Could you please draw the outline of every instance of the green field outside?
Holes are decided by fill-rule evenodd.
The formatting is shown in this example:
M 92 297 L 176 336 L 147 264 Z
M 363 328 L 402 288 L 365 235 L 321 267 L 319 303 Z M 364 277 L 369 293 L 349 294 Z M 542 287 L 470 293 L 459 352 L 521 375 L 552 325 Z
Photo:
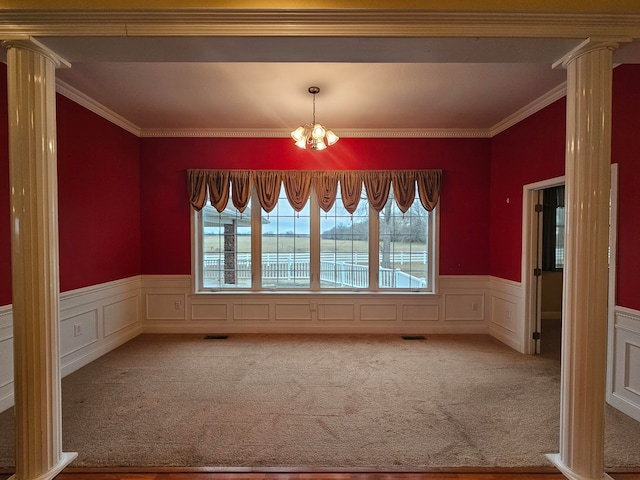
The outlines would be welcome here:
M 274 236 L 267 236 L 262 239 L 263 252 L 274 252 L 278 251 L 283 253 L 308 252 L 309 238 L 280 237 L 279 239 Z M 321 250 L 325 251 L 348 252 L 354 251 L 361 252 L 367 252 L 367 242 L 363 241 L 331 240 L 325 240 L 321 239 Z M 204 235 L 204 253 L 213 253 L 222 251 L 223 244 L 220 237 L 215 235 Z M 414 244 L 399 242 L 393 243 L 393 250 L 397 253 L 409 253 L 411 250 L 416 251 L 420 251 L 424 249 L 424 245 L 415 243 Z M 238 236 L 237 252 L 246 252 L 250 251 L 250 236 Z
M 265 236 L 263 240 L 263 253 L 309 253 L 309 238 L 277 237 Z M 338 241 L 321 239 L 321 248 L 323 252 L 349 253 L 354 252 L 368 254 L 366 241 Z M 404 263 L 389 264 L 388 267 L 400 269 L 406 273 L 420 277 L 424 276 L 425 265 L 423 261 L 411 262 L 407 259 Z M 222 250 L 221 238 L 214 235 L 204 235 L 205 253 L 216 253 Z M 413 253 L 423 251 L 425 245 L 397 242 L 392 245 L 392 250 L 397 254 L 410 252 L 413 246 Z M 239 236 L 237 252 L 241 253 L 250 251 L 250 236 Z M 358 264 L 366 265 L 368 261 L 364 257 Z M 278 239 L 280 243 L 279 250 L 277 247 Z

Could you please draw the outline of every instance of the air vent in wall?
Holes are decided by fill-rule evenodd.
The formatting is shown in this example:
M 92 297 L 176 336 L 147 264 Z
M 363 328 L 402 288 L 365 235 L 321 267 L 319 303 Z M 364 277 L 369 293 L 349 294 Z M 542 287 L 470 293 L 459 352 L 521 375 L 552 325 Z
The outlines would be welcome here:
M 404 340 L 426 340 L 426 337 L 422 335 L 413 335 L 411 336 L 402 336 L 401 338 Z
M 228 336 L 226 335 L 208 335 L 204 337 L 204 339 L 217 340 L 224 340 L 228 338 Z

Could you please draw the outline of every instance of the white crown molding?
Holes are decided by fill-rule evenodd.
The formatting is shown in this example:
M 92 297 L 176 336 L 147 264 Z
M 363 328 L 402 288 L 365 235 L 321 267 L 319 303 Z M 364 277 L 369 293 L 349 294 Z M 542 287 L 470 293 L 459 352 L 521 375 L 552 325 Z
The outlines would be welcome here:
M 426 128 L 424 129 L 354 129 L 339 130 L 340 136 L 346 138 L 489 138 L 489 131 L 485 129 L 442 128 Z
M 3 9 L 0 24 L 0 35 L 22 33 L 33 35 L 78 35 L 82 36 L 109 35 L 125 36 L 206 35 L 250 35 L 277 36 L 281 35 L 412 36 L 447 36 L 581 38 L 612 35 L 640 38 L 640 13 L 566 13 L 433 11 L 421 9 L 231 9 L 113 10 L 80 9 L 76 10 Z
M 514 113 L 490 128 L 490 137 L 493 137 L 546 107 L 557 100 L 566 96 L 566 82 L 564 82 L 553 89 Z
M 116 113 L 110 110 L 90 97 L 64 82 L 58 79 L 56 82 L 56 91 L 66 97 L 84 107 L 103 118 L 131 133 L 139 137 L 141 130 L 138 126 Z
M 214 137 L 245 138 L 286 138 L 290 137 L 290 131 L 286 131 L 281 129 L 228 129 L 206 128 L 151 128 L 149 129 L 142 129 L 140 133 L 140 137 Z
M 359 129 L 337 130 L 341 138 L 490 138 L 490 132 L 485 129 L 444 129 Z M 251 138 L 290 138 L 290 131 L 275 129 L 190 129 L 142 129 L 139 136 L 144 137 L 210 137 Z

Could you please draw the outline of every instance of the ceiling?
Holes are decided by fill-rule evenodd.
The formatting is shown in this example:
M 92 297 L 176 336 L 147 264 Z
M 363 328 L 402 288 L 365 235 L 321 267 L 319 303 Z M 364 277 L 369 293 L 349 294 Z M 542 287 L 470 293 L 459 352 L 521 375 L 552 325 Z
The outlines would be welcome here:
M 191 131 L 205 131 L 209 133 L 284 136 L 295 127 L 312 119 L 312 97 L 306 89 L 313 85 L 321 88 L 316 100 L 317 119 L 340 136 L 379 135 L 399 130 L 416 133 L 437 130 L 480 135 L 494 132 L 501 123 L 552 91 L 561 91 L 566 78 L 566 70 L 551 65 L 582 42 L 583 38 L 445 38 L 241 36 L 127 37 L 41 36 L 38 40 L 71 63 L 71 68 L 58 69 L 57 76 L 67 87 L 128 122 L 142 134 L 187 134 Z M 623 44 L 615 53 L 615 61 L 621 63 L 640 62 L 640 49 L 637 41 Z

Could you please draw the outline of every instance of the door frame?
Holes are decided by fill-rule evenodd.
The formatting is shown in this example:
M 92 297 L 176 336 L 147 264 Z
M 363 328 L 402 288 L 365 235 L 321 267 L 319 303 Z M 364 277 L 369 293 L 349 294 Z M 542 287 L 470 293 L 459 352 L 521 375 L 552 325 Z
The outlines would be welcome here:
M 614 387 L 615 367 L 616 367 L 614 355 L 615 353 L 615 319 L 616 295 L 617 245 L 618 196 L 618 183 L 619 179 L 618 170 L 618 163 L 611 165 L 610 208 L 609 255 L 609 273 L 608 296 L 608 319 L 607 342 L 606 396 L 607 403 L 611 404 L 617 409 L 623 411 L 616 403 L 613 395 Z M 637 413 L 636 416 L 630 415 L 634 418 L 637 418 Z

